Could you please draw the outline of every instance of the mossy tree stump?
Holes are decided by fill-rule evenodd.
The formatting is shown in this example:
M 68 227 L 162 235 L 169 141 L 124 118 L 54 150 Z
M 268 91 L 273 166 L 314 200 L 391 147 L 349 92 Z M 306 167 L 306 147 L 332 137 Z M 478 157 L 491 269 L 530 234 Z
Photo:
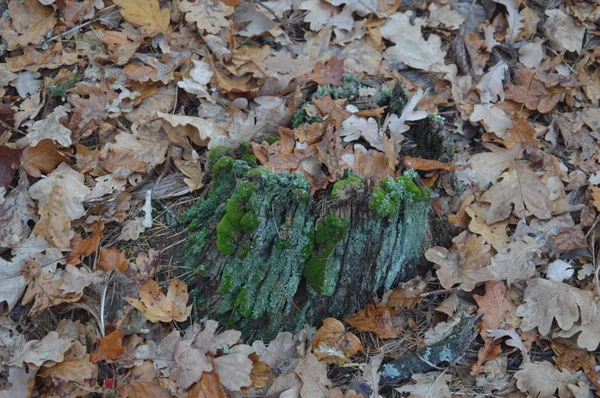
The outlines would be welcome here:
M 197 275 L 191 283 L 200 312 L 228 321 L 245 332 L 266 338 L 274 336 L 278 331 L 299 329 L 306 322 L 316 324 L 328 316 L 341 318 L 360 308 L 382 288 L 389 288 L 399 281 L 408 279 L 416 275 L 416 261 L 420 256 L 427 226 L 429 194 L 416 185 L 410 172 L 395 179 L 383 179 L 377 186 L 368 188 L 361 178 L 351 175 L 335 183 L 331 192 L 316 198 L 310 197 L 308 180 L 301 174 L 274 174 L 264 167 L 257 167 L 254 159 L 248 153 L 235 160 L 225 149 L 212 150 L 208 164 L 213 178 L 208 191 L 186 215 L 193 234 L 189 238 L 189 264 L 197 269 Z

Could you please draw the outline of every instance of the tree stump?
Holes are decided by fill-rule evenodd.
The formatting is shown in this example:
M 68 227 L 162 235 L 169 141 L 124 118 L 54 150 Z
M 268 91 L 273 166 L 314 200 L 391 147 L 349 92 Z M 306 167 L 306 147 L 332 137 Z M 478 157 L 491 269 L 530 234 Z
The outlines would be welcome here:
M 327 316 L 342 318 L 362 306 L 382 289 L 416 275 L 416 261 L 420 256 L 427 226 L 429 193 L 417 186 L 413 180 L 416 174 L 408 172 L 395 179 L 385 179 L 370 188 L 360 177 L 349 175 L 335 183 L 330 193 L 312 199 L 308 182 L 302 174 L 275 174 L 263 167 L 256 167 L 255 159 L 247 153 L 238 159 L 228 155 L 226 148 L 212 150 L 208 163 L 212 177 L 208 191 L 186 215 L 192 233 L 188 240 L 189 264 L 195 267 L 197 275 L 190 282 L 199 313 L 220 319 L 241 329 L 246 335 L 256 333 L 254 337 L 272 338 L 280 330 L 297 330 L 306 322 L 315 324 Z

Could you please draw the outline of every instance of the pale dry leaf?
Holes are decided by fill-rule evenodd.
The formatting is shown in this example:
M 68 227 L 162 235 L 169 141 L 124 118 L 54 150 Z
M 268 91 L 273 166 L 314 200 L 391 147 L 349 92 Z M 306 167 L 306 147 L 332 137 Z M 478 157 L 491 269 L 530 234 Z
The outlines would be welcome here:
M 60 250 L 64 251 L 68 249 L 70 240 L 68 233 L 71 228 L 71 223 L 69 218 L 61 207 L 63 203 L 63 188 L 59 184 L 54 185 L 46 202 L 42 204 L 38 211 L 39 215 L 39 219 L 34 227 L 33 231 L 37 236 L 42 236 L 51 244 Z
M 64 355 L 71 347 L 72 343 L 71 339 L 61 338 L 56 331 L 51 331 L 40 340 L 29 340 L 25 345 L 14 352 L 8 364 L 12 366 L 22 367 L 26 364 L 33 367 L 38 368 L 43 365 L 50 366 L 60 363 L 64 360 Z
M 481 102 L 486 103 L 494 103 L 498 101 L 503 102 L 505 96 L 504 92 L 503 81 L 508 70 L 508 64 L 501 61 L 492 67 L 480 80 L 476 87 L 481 91 Z
M 581 324 L 581 322 L 576 323 L 573 327 L 568 330 L 561 330 L 554 333 L 552 335 L 558 337 L 569 338 L 579 333 L 580 333 L 577 338 L 577 345 L 583 349 L 590 351 L 590 352 L 595 351 L 600 343 L 600 317 L 594 316 L 588 324 Z
M 188 77 L 184 77 L 182 81 L 178 82 L 178 86 L 190 94 L 194 94 L 201 98 L 214 102 L 210 94 L 207 89 L 207 86 L 211 79 L 214 73 L 211 69 L 209 64 L 203 60 L 192 60 L 194 66 L 190 72 Z
M 142 128 L 136 129 L 132 128 L 133 134 L 123 131 L 119 132 L 115 138 L 115 143 L 108 145 L 108 152 L 101 162 L 101 165 L 103 169 L 112 173 L 115 178 L 120 179 L 125 179 L 135 172 L 142 173 L 146 173 L 153 169 L 156 165 L 161 164 L 165 161 L 167 150 L 170 144 L 168 137 L 163 132 L 154 132 L 148 131 Z
M 489 225 L 485 222 L 485 215 L 482 211 L 481 207 L 475 204 L 472 204 L 465 209 L 466 214 L 471 218 L 469 225 L 469 230 L 472 232 L 483 236 L 487 243 L 489 243 L 497 250 L 506 246 L 510 239 L 507 233 L 508 221 L 499 222 Z
M 62 283 L 60 287 L 63 291 L 70 293 L 82 293 L 85 287 L 95 283 L 100 283 L 104 281 L 104 279 L 102 271 L 91 272 L 84 268 L 83 267 L 79 268 L 71 264 L 67 264 L 64 272 L 62 275 Z
M 195 136 L 189 137 L 198 145 L 207 144 L 211 138 L 215 138 L 219 136 L 227 136 L 227 131 L 212 120 L 198 117 L 181 115 L 174 115 L 158 111 L 157 116 L 170 123 L 173 127 L 177 127 L 181 126 L 191 128 L 195 131 Z
M 507 10 L 507 17 L 509 26 L 506 33 L 505 39 L 506 43 L 511 44 L 515 42 L 519 36 L 520 32 L 524 27 L 524 22 L 523 24 L 524 17 L 519 14 L 519 7 L 522 1 L 518 0 L 492 0 L 495 2 L 501 4 L 505 6 Z
M 568 384 L 577 382 L 577 376 L 565 370 L 561 371 L 557 369 L 554 365 L 549 362 L 543 361 L 544 362 L 527 363 L 523 365 L 522 369 L 516 372 L 514 376 L 517 380 L 517 386 L 520 391 L 527 393 L 529 396 L 543 398 L 555 396 L 557 389 L 559 397 L 567 398 L 572 396 L 567 387 Z
M 206 352 L 193 346 L 193 339 L 190 338 L 176 342 L 174 352 L 175 366 L 170 375 L 170 380 L 174 381 L 177 386 L 186 389 L 199 380 L 204 372 L 211 372 L 213 368 L 212 361 L 206 356 Z
M 425 257 L 430 261 L 437 264 L 441 267 L 436 273 L 441 283 L 444 288 L 450 288 L 457 284 L 462 290 L 469 291 L 473 290 L 478 283 L 484 282 L 495 278 L 495 274 L 486 266 L 490 257 L 490 245 L 485 244 L 485 240 L 482 236 L 477 237 L 464 230 L 462 233 L 453 239 L 455 246 L 451 251 L 442 247 L 436 247 L 429 249 L 425 252 Z
M 314 31 L 319 31 L 324 27 L 343 29 L 348 30 L 352 29 L 354 20 L 353 21 L 352 12 L 349 8 L 345 8 L 340 13 L 339 8 L 320 0 L 305 0 L 299 5 L 299 9 L 308 11 L 304 19 L 305 22 L 310 24 L 310 29 Z
M 547 10 L 544 12 L 548 17 L 543 27 L 550 44 L 556 51 L 569 51 L 579 53 L 581 52 L 586 29 L 584 26 L 578 25 L 573 17 L 567 14 L 558 8 Z
M 538 68 L 545 55 L 542 46 L 545 40 L 541 38 L 536 37 L 533 42 L 530 42 L 519 48 L 519 60 L 525 67 L 530 68 Z
M 454 326 L 460 321 L 460 317 L 451 318 L 448 322 L 439 322 L 433 327 L 427 330 L 424 335 L 424 341 L 427 346 L 430 346 L 439 342 L 447 338 L 451 334 L 454 329 Z
M 524 331 L 528 331 L 537 327 L 541 335 L 547 336 L 551 329 L 553 320 L 556 319 L 558 326 L 564 330 L 570 330 L 579 319 L 583 325 L 587 324 L 596 316 L 598 311 L 592 292 L 584 291 L 572 286 L 563 283 L 551 281 L 535 277 L 527 282 L 527 287 L 524 293 L 523 303 L 516 310 L 517 316 L 524 317 L 520 328 Z
M 141 234 L 145 231 L 145 227 L 143 225 L 144 217 L 138 217 L 126 221 L 117 239 L 124 241 L 137 240 Z
M 221 29 L 229 26 L 230 22 L 226 17 L 234 13 L 234 8 L 227 5 L 223 2 L 213 2 L 209 0 L 197 0 L 195 3 L 185 0 L 179 3 L 179 10 L 184 13 L 186 21 L 191 23 L 195 23 L 199 32 L 206 32 L 212 34 L 218 34 Z
M 411 22 L 413 11 L 403 13 L 399 12 L 392 14 L 380 28 L 381 33 L 383 37 L 395 43 L 395 45 L 386 49 L 384 53 L 384 57 L 392 67 L 396 64 L 402 63 L 414 68 L 429 72 L 441 73 L 445 73 L 449 71 L 444 60 L 446 54 L 441 48 L 441 37 L 431 33 L 426 41 L 423 37 L 421 28 L 425 23 L 424 19 L 418 18 Z
M 0 204 L 0 247 L 7 248 L 11 248 L 17 246 L 30 235 L 31 231 L 29 224 L 30 221 L 37 221 L 37 211 L 35 203 L 28 195 L 28 180 L 24 172 L 19 179 L 18 185 L 4 198 L 4 202 Z
M 253 365 L 252 361 L 248 356 L 254 352 L 251 346 L 241 344 L 230 348 L 227 354 L 213 359 L 214 370 L 219 376 L 222 384 L 231 391 L 241 391 L 241 388 L 252 386 L 252 379 L 250 375 Z
M 427 398 L 431 397 L 442 398 L 451 398 L 452 396 L 448 384 L 452 378 L 452 375 L 446 373 L 434 372 L 430 372 L 425 374 L 417 373 L 412 375 L 411 378 L 416 384 L 394 388 L 397 391 L 404 394 L 409 394 L 410 397 L 419 398 Z
M 440 7 L 434 3 L 430 3 L 429 8 L 430 13 L 426 24 L 430 27 L 434 27 L 443 26 L 450 30 L 454 30 L 459 29 L 465 20 L 465 18 L 462 14 L 455 10 L 448 4 L 444 5 Z
M 480 200 L 492 204 L 488 210 L 486 220 L 489 225 L 507 219 L 513 212 L 518 218 L 523 218 L 530 214 L 532 214 L 540 219 L 549 219 L 551 216 L 552 204 L 549 198 L 549 191 L 547 187 L 531 169 L 526 161 L 520 161 L 516 163 L 516 167 L 503 175 L 503 179 L 494 185 L 486 192 L 481 196 Z
M 500 108 L 491 104 L 475 104 L 474 109 L 469 119 L 472 123 L 481 122 L 487 132 L 496 134 L 499 138 L 506 138 L 507 131 L 513 127 L 513 122 L 503 109 Z
M 112 174 L 109 174 L 104 176 L 100 176 L 95 178 L 96 184 L 92 189 L 90 193 L 86 198 L 87 201 L 100 198 L 107 195 L 111 195 L 119 193 L 125 190 L 127 182 L 126 180 L 116 180 Z
M 29 129 L 29 133 L 24 137 L 18 140 L 17 143 L 20 147 L 31 146 L 35 146 L 41 141 L 45 139 L 51 139 L 56 142 L 61 146 L 67 148 L 72 145 L 71 130 L 61 124 L 61 121 L 67 122 L 68 113 L 67 113 L 68 109 L 61 105 L 55 108 L 50 114 L 43 119 L 33 123 Z
M 514 239 L 506 246 L 497 249 L 497 254 L 491 260 L 488 268 L 493 272 L 497 280 L 506 280 L 509 286 L 520 280 L 527 280 L 535 275 L 536 269 L 536 265 L 535 260 L 542 254 L 543 243 L 526 235 L 523 239 Z
M 279 332 L 276 338 L 267 344 L 266 346 L 262 340 L 256 340 L 252 345 L 261 362 L 264 362 L 272 368 L 277 368 L 282 363 L 289 360 L 295 356 L 296 348 L 298 342 L 292 333 L 288 332 Z
M 506 337 L 510 337 L 504 343 L 509 346 L 516 348 L 520 350 L 522 354 L 523 360 L 526 363 L 530 361 L 528 351 L 520 337 L 518 333 L 513 329 L 506 330 L 504 329 L 488 329 L 488 333 L 487 336 L 493 339 L 500 339 Z
M 92 364 L 90 361 L 90 355 L 86 354 L 82 359 L 72 359 L 66 360 L 52 367 L 44 367 L 39 371 L 38 375 L 42 377 L 52 377 L 67 382 L 74 382 L 82 385 L 87 380 L 91 379 L 97 371 L 96 365 Z
M 149 37 L 155 36 L 160 33 L 167 35 L 169 32 L 170 12 L 168 8 L 161 9 L 158 0 L 115 0 L 114 3 L 123 8 L 120 12 L 123 17 L 134 26 L 139 27 L 143 34 Z
M 192 305 L 186 307 L 189 296 L 187 290 L 187 286 L 182 280 L 173 280 L 170 282 L 166 297 L 161 291 L 155 280 L 148 280 L 139 291 L 140 300 L 129 298 L 124 299 L 141 312 L 151 322 L 170 322 L 172 321 L 183 322 L 190 316 Z
M 300 398 L 327 398 L 329 394 L 329 387 L 331 386 L 331 382 L 327 376 L 327 367 L 325 363 L 319 361 L 313 353 L 307 353 L 299 362 L 294 371 L 299 376 L 303 383 L 300 392 Z
M 38 72 L 25 71 L 21 72 L 11 85 L 15 87 L 20 97 L 25 98 L 30 95 L 39 92 L 40 88 L 41 88 L 42 80 L 38 80 L 42 75 Z
M 572 267 L 572 265 L 561 259 L 557 259 L 548 265 L 546 275 L 547 279 L 558 282 L 562 282 L 566 279 L 571 278 L 574 274 L 575 271 Z
M 8 7 L 3 9 L 5 10 L 0 21 L 1 34 L 8 44 L 9 49 L 16 49 L 31 43 L 37 45 L 41 42 L 45 34 L 53 29 L 57 21 L 54 17 L 54 8 L 42 5 L 38 0 L 13 0 L 6 3 Z
M 502 148 L 489 143 L 485 143 L 482 145 L 492 152 L 480 153 L 472 156 L 469 162 L 474 173 L 473 180 L 477 189 L 486 190 L 491 183 L 495 183 L 502 172 L 515 164 L 515 160 L 520 159 L 523 153 L 523 147 L 518 144 L 509 149 Z

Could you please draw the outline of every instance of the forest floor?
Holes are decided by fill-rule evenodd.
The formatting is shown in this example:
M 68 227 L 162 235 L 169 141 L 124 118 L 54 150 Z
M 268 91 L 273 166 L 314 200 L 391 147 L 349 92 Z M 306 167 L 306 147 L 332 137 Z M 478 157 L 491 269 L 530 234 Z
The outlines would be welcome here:
M 5 397 L 349 397 L 589 397 L 600 394 L 599 236 L 600 204 L 600 4 L 593 0 L 293 0 L 271 1 L 225 0 L 3 0 L 0 21 L 0 306 L 0 396 Z M 423 186 L 431 188 L 434 226 L 423 253 L 424 274 L 383 293 L 354 315 L 279 334 L 273 341 L 244 341 L 240 333 L 196 316 L 186 282 L 196 271 L 183 263 L 187 230 L 181 216 L 204 191 L 210 179 L 206 164 L 210 151 L 219 146 L 236 147 L 248 140 L 259 163 L 274 171 L 305 174 L 315 196 L 326 191 L 349 170 L 373 182 L 416 169 Z M 434 363 L 417 354 L 430 370 L 388 383 L 389 361 L 429 350 L 458 333 L 464 318 L 478 321 L 457 357 Z M 419 155 L 423 120 L 438 122 L 443 156 Z M 390 110 L 389 96 L 398 81 L 407 92 L 407 102 L 397 114 Z

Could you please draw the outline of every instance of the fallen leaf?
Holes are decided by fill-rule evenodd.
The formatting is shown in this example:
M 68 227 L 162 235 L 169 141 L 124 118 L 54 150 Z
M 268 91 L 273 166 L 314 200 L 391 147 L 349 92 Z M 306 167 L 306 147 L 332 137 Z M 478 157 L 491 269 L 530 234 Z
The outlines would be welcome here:
M 323 320 L 323 326 L 316 331 L 311 343 L 313 348 L 313 352 L 318 359 L 329 364 L 336 363 L 339 365 L 350 361 L 349 356 L 363 350 L 360 340 L 352 333 L 346 331 L 344 326 L 341 322 L 334 318 L 327 318 Z
M 549 198 L 549 191 L 547 187 L 529 167 L 527 162 L 523 161 L 516 162 L 516 167 L 503 175 L 503 179 L 494 185 L 486 192 L 481 196 L 480 200 L 492 204 L 487 213 L 486 220 L 489 225 L 507 219 L 513 213 L 520 218 L 524 218 L 528 214 L 532 214 L 540 219 L 548 219 L 551 217 L 552 205 Z
M 430 372 L 425 374 L 418 373 L 412 374 L 411 379 L 416 382 L 416 384 L 410 385 L 403 385 L 405 386 L 395 388 L 395 390 L 402 394 L 409 394 L 410 397 L 419 398 L 433 397 L 440 398 L 449 398 L 453 397 L 447 384 L 453 379 L 451 375 L 438 372 Z
M 7 42 L 9 49 L 14 50 L 20 47 L 24 47 L 31 43 L 36 45 L 40 43 L 46 33 L 52 30 L 57 21 L 54 17 L 54 8 L 41 4 L 36 0 L 24 0 L 22 1 L 9 1 L 5 12 L 0 20 L 1 35 Z
M 70 349 L 72 342 L 70 339 L 63 338 L 55 331 L 51 331 L 40 340 L 30 340 L 12 354 L 11 358 L 7 365 L 22 367 L 26 364 L 36 369 L 43 365 L 49 367 L 63 362 L 65 353 Z
M 37 221 L 37 211 L 35 203 L 28 195 L 28 181 L 25 173 L 22 173 L 17 186 L 5 197 L 4 201 L 0 206 L 0 247 L 7 248 L 12 248 L 17 246 L 29 236 L 31 232 L 29 224 L 32 221 Z M 0 169 L 0 176 L 2 172 Z
M 507 18 L 509 27 L 508 27 L 505 38 L 506 43 L 511 44 L 515 42 L 520 35 L 520 32 L 524 25 L 523 21 L 524 17 L 519 14 L 520 0 L 492 0 L 495 2 L 501 4 L 505 6 L 507 11 Z
M 328 95 L 326 95 L 313 100 L 314 105 L 318 108 L 322 115 L 328 115 L 329 119 L 333 121 L 335 126 L 336 130 L 339 130 L 344 120 L 351 116 L 351 112 L 344 109 L 343 106 L 348 99 L 342 99 L 334 100 Z
M 38 375 L 42 377 L 52 377 L 62 381 L 71 382 L 71 381 L 83 385 L 85 381 L 91 379 L 98 370 L 95 365 L 90 362 L 90 355 L 86 354 L 83 358 L 79 359 L 66 360 L 52 367 L 44 367 L 39 370 Z
M 0 187 L 7 188 L 12 181 L 15 175 L 20 163 L 21 159 L 21 149 L 7 147 L 2 145 L 0 148 Z
M 300 360 L 294 371 L 303 382 L 300 392 L 300 398 L 327 398 L 331 382 L 327 376 L 327 367 L 325 363 L 319 361 L 315 355 L 309 353 Z
M 37 145 L 25 147 L 22 152 L 22 157 L 23 167 L 30 176 L 38 178 L 43 174 L 51 173 L 60 164 L 67 161 L 67 157 L 56 149 L 55 145 L 51 139 L 43 139 Z
M 188 392 L 188 397 L 203 398 L 226 398 L 227 396 L 225 391 L 221 385 L 220 381 L 219 376 L 216 372 L 204 372 L 199 382 L 195 383 Z
M 85 267 L 78 268 L 71 264 L 67 264 L 65 271 L 62 275 L 62 284 L 60 285 L 60 289 L 68 293 L 73 293 L 80 294 L 83 292 L 84 288 L 94 283 L 100 283 L 104 281 L 104 277 L 101 275 L 101 271 L 91 272 L 84 268 Z
M 578 322 L 571 328 L 567 330 L 560 330 L 552 335 L 558 337 L 569 338 L 579 333 L 580 333 L 577 338 L 577 345 L 582 348 L 590 352 L 595 351 L 600 343 L 600 319 L 598 316 L 594 316 L 589 323 Z
M 454 171 L 459 170 L 463 170 L 467 167 L 463 165 L 450 164 L 439 162 L 434 160 L 411 157 L 404 157 L 400 159 L 400 163 L 405 167 L 423 171 L 439 170 Z
M 450 288 L 459 283 L 461 290 L 472 291 L 478 283 L 489 281 L 495 279 L 495 274 L 486 266 L 491 256 L 490 251 L 490 245 L 485 244 L 484 237 L 477 237 L 465 231 L 453 239 L 455 245 L 451 251 L 442 247 L 436 247 L 429 249 L 425 252 L 425 258 L 441 267 L 436 273 L 443 288 Z
M 157 283 L 153 280 L 150 280 L 139 290 L 140 300 L 129 298 L 124 299 L 141 312 L 151 322 L 170 322 L 174 320 L 178 322 L 183 322 L 190 316 L 192 305 L 186 307 L 189 296 L 187 292 L 187 286 L 182 280 L 174 280 L 170 282 L 166 297 L 161 291 Z
M 551 329 L 553 320 L 556 319 L 558 326 L 565 331 L 571 329 L 576 321 L 580 320 L 583 325 L 587 324 L 597 315 L 597 309 L 591 292 L 581 290 L 577 288 L 563 283 L 551 281 L 539 278 L 532 278 L 527 283 L 527 287 L 524 293 L 523 302 L 516 310 L 516 314 L 523 319 L 520 329 L 527 331 L 537 327 L 541 335 L 547 336 Z
M 161 9 L 157 0 L 116 0 L 113 2 L 122 8 L 120 12 L 123 17 L 129 22 L 135 26 L 140 28 L 142 33 L 149 37 L 162 33 L 166 35 L 170 33 L 169 25 L 170 19 L 170 13 L 168 9 Z
M 121 355 L 125 353 L 125 347 L 123 347 L 122 342 L 123 338 L 125 334 L 119 330 L 115 330 L 106 336 L 98 340 L 99 345 L 96 351 L 92 353 L 90 359 L 92 363 L 96 363 L 103 360 L 114 360 L 121 356 Z
M 344 58 L 338 58 L 337 56 L 333 56 L 324 63 L 318 62 L 310 73 L 303 75 L 304 79 L 314 82 L 322 86 L 328 85 L 335 86 L 342 86 L 342 80 L 344 73 Z
M 240 392 L 242 388 L 252 386 L 252 379 L 250 376 L 253 366 L 252 361 L 248 356 L 255 351 L 249 345 L 239 344 L 230 348 L 227 355 L 219 356 L 213 359 L 214 370 L 219 375 L 221 382 L 228 390 Z
M 195 3 L 185 0 L 179 3 L 179 10 L 185 14 L 185 18 L 187 22 L 194 23 L 199 31 L 214 34 L 218 34 L 221 29 L 229 26 L 230 22 L 226 17 L 234 13 L 234 8 L 227 5 L 223 2 L 213 2 L 209 0 L 197 0 Z
M 581 52 L 585 33 L 585 26 L 578 25 L 573 17 L 567 14 L 558 8 L 546 10 L 545 13 L 548 17 L 543 26 L 545 33 L 548 38 L 550 44 L 557 52 L 568 51 L 579 53 Z
M 560 371 L 553 365 L 549 362 L 543 361 L 542 362 L 528 363 L 524 364 L 521 370 L 517 371 L 514 376 L 517 380 L 517 386 L 520 391 L 528 393 L 529 396 L 536 397 L 553 397 L 558 389 L 559 397 L 570 397 L 571 395 L 567 388 L 568 384 L 577 382 L 577 377 L 567 371 Z
M 524 68 L 516 71 L 515 76 L 515 82 L 518 84 L 506 84 L 506 99 L 512 100 L 525 105 L 527 109 L 539 111 L 541 113 L 548 113 L 557 105 L 566 91 L 565 84 L 568 86 L 572 85 L 568 79 L 557 75 L 549 75 L 557 82 L 552 82 L 553 84 L 548 86 L 540 79 L 540 75 L 534 69 Z
M 144 217 L 139 217 L 132 219 L 128 220 L 123 227 L 119 236 L 118 239 L 124 241 L 136 240 L 139 238 L 140 234 L 144 232 L 145 228 L 143 224 L 144 220 Z
M 66 257 L 67 263 L 75 265 L 81 263 L 81 256 L 88 256 L 97 250 L 100 242 L 103 236 L 102 232 L 105 224 L 99 220 L 93 223 L 93 235 L 85 238 L 82 237 L 81 233 L 76 233 L 74 237 L 72 238 L 70 243 L 71 251 Z
M 509 116 L 500 108 L 491 104 L 475 104 L 473 112 L 469 118 L 470 122 L 481 122 L 487 132 L 495 134 L 502 138 L 506 137 L 507 131 L 513 127 L 513 123 Z
M 522 239 L 513 239 L 507 246 L 497 249 L 497 253 L 491 260 L 488 268 L 497 276 L 497 279 L 506 280 L 509 286 L 520 280 L 527 280 L 534 276 L 536 271 L 536 259 L 541 255 L 543 243 L 529 236 L 527 236 Z
M 391 66 L 397 63 L 403 63 L 411 67 L 429 72 L 444 73 L 448 71 L 447 67 L 444 60 L 446 54 L 441 48 L 441 38 L 434 34 L 430 34 L 427 40 L 424 39 L 420 28 L 426 23 L 423 19 L 419 18 L 412 20 L 413 14 L 412 10 L 404 13 L 400 12 L 395 13 L 388 17 L 386 21 L 380 28 L 381 33 L 383 37 L 395 43 L 395 45 L 387 48 L 384 53 L 384 57 Z
M 385 339 L 390 338 L 397 338 L 402 331 L 402 328 L 398 326 L 394 326 L 392 312 L 386 305 L 380 303 L 376 306 L 367 303 L 366 309 L 360 311 L 352 317 L 344 319 L 345 322 L 360 331 L 367 331 L 376 333 L 380 337 Z
M 39 219 L 33 230 L 36 235 L 43 236 L 51 244 L 60 250 L 66 251 L 69 246 L 69 238 L 67 234 L 71 228 L 71 223 L 69 218 L 62 209 L 63 199 L 63 188 L 58 184 L 53 186 L 48 198 L 39 209 Z
M 122 272 L 125 272 L 129 263 L 125 252 L 121 251 L 115 247 L 111 248 L 106 248 L 102 247 L 100 250 L 100 255 L 99 260 L 96 264 L 97 267 L 103 270 L 108 272 L 117 269 Z
M 409 282 L 400 283 L 397 288 L 392 291 L 387 302 L 388 307 L 393 308 L 400 306 L 408 310 L 412 310 L 418 303 L 422 301 L 422 297 L 419 296 L 424 292 L 427 285 L 421 278 L 417 276 L 408 281 Z

